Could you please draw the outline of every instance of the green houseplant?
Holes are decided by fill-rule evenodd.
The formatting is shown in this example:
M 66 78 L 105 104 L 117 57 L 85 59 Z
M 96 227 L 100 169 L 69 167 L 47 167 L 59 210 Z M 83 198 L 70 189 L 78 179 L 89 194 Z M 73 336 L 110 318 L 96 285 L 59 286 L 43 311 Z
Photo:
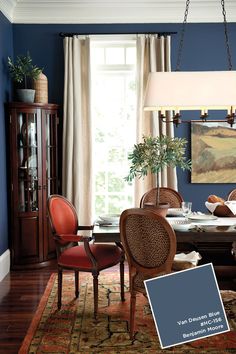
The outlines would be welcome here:
M 145 176 L 149 173 L 156 174 L 157 195 L 156 202 L 157 207 L 160 203 L 160 194 L 158 173 L 162 171 L 166 167 L 179 167 L 184 170 L 191 170 L 191 160 L 186 160 L 185 155 L 187 140 L 183 138 L 173 138 L 163 135 L 159 137 L 144 136 L 142 142 L 138 144 L 134 145 L 133 151 L 129 154 L 128 158 L 131 162 L 129 174 L 125 179 L 126 181 L 130 182 L 136 177 L 140 178 Z
M 37 80 L 42 70 L 32 63 L 32 59 L 28 51 L 26 55 L 21 55 L 17 56 L 15 64 L 9 56 L 8 59 L 8 66 L 10 75 L 15 82 L 21 85 L 22 88 L 17 90 L 18 97 L 21 101 L 26 102 L 34 102 L 34 98 L 35 90 L 32 90 L 30 86 L 32 85 L 33 80 Z

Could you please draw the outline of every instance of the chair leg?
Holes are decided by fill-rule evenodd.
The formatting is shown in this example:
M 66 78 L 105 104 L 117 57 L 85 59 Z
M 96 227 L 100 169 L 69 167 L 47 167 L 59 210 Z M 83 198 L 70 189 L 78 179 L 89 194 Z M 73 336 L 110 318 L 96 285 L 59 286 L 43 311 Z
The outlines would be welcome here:
M 121 294 L 121 301 L 125 301 L 124 290 L 124 261 L 121 261 L 120 264 L 120 278 Z
M 74 271 L 75 275 L 75 297 L 78 298 L 79 294 L 79 271 L 76 270 Z
M 136 295 L 135 293 L 131 293 L 130 302 L 130 339 L 132 340 L 134 336 L 134 325 L 135 315 L 136 299 Z
M 93 283 L 94 299 L 94 318 L 97 319 L 98 305 L 98 274 L 93 274 Z
M 58 308 L 60 311 L 61 305 L 62 289 L 62 278 L 63 274 L 62 273 L 62 269 L 60 268 L 58 268 Z

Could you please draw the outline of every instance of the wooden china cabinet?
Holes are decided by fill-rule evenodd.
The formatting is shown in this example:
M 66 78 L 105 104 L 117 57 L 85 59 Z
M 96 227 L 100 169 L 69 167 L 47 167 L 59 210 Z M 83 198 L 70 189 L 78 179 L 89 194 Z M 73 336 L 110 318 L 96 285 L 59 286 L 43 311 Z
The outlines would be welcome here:
M 55 248 L 47 214 L 47 199 L 50 194 L 57 193 L 58 189 L 57 154 L 57 131 L 58 117 L 57 115 L 58 105 L 54 104 L 26 103 L 14 102 L 7 105 L 9 123 L 10 139 L 10 145 L 9 149 L 10 153 L 11 197 L 11 217 L 10 221 L 11 239 L 11 265 L 13 269 L 22 268 L 37 268 L 48 264 L 51 259 L 55 258 Z

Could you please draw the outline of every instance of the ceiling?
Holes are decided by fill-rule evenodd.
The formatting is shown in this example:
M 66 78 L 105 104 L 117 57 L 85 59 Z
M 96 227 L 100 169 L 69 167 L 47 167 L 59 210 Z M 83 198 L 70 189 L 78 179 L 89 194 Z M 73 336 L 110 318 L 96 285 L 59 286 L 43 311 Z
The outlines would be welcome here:
M 181 23 L 183 19 L 185 7 L 185 0 L 123 0 L 120 1 L 110 0 L 17 0 L 0 0 L 0 9 L 5 16 L 13 23 L 69 23 L 73 24 L 94 23 Z M 198 23 L 205 22 L 223 22 L 220 0 L 191 0 L 189 9 L 188 22 L 194 22 Z M 225 0 L 225 6 L 228 22 L 236 22 L 236 1 Z

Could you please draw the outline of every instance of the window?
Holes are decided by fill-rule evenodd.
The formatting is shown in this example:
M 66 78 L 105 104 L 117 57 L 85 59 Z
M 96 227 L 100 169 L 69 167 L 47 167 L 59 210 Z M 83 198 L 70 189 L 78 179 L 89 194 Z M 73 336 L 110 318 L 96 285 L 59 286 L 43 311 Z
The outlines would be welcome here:
M 135 66 L 136 62 L 136 44 L 135 40 L 112 40 L 101 41 L 94 39 L 91 43 L 92 91 L 93 153 L 93 158 L 94 164 L 93 168 L 94 184 L 94 213 L 97 217 L 102 214 L 113 213 L 119 213 L 126 208 L 133 207 L 133 186 L 128 185 L 124 178 L 128 173 L 129 167 L 128 154 L 135 142 L 136 132 L 136 70 Z

